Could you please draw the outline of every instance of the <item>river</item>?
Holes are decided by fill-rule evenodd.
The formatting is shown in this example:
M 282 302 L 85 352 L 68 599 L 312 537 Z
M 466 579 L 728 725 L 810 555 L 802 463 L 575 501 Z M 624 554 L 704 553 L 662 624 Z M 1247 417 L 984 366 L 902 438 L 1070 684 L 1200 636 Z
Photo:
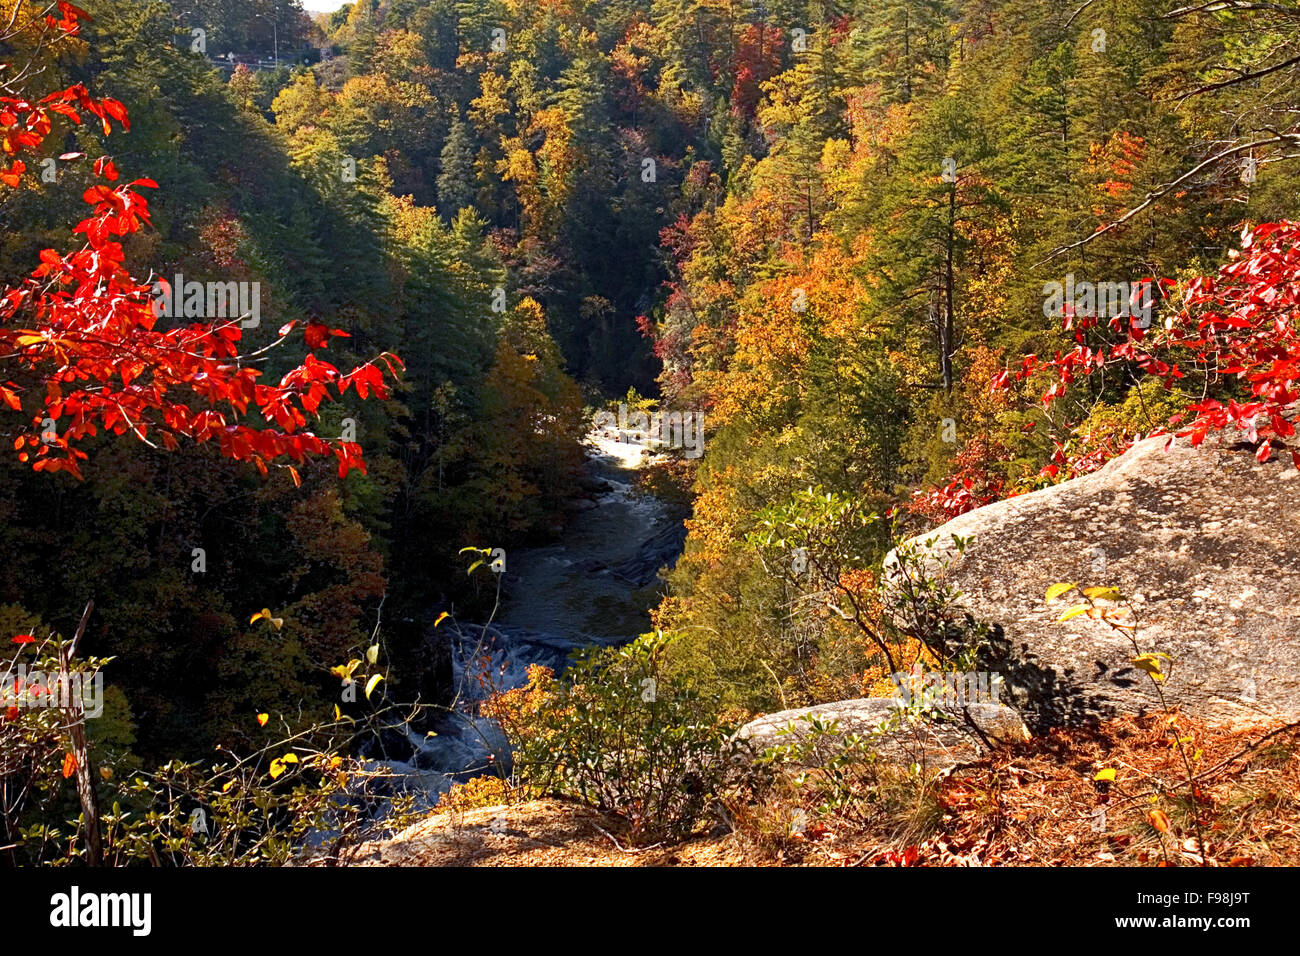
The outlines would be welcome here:
M 588 439 L 584 498 L 578 499 L 558 541 L 546 546 L 506 551 L 500 607 L 490 622 L 455 625 L 451 632 L 455 711 L 437 720 L 435 736 L 426 737 L 409 728 L 406 733 L 414 755 L 407 761 L 384 761 L 409 789 L 427 794 L 430 806 L 455 782 L 484 771 L 496 761 L 508 760 L 508 748 L 498 728 L 487 719 L 474 716 L 476 704 L 490 689 L 507 689 L 525 684 L 527 666 L 538 662 L 560 672 L 575 648 L 624 644 L 650 628 L 647 610 L 660 568 L 674 564 L 686 539 L 681 514 L 656 498 L 636 491 L 634 471 L 641 465 L 646 445 L 635 440 L 621 441 L 611 433 L 592 432 Z M 433 634 L 431 640 L 447 640 L 449 635 Z M 490 674 L 490 688 L 484 685 L 483 674 Z

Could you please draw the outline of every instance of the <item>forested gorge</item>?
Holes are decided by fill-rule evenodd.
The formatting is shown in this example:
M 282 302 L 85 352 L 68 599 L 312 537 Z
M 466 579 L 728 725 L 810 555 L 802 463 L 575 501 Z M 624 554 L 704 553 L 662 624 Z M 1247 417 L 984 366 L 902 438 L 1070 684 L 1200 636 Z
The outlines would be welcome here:
M 386 700 L 412 701 L 427 687 L 428 641 L 443 610 L 472 621 L 491 614 L 497 581 L 466 569 L 465 548 L 521 548 L 556 540 L 580 486 L 591 413 L 612 401 L 705 416 L 703 457 L 669 453 L 643 469 L 645 487 L 690 509 L 686 550 L 670 571 L 632 657 L 721 728 L 765 711 L 888 693 L 890 673 L 936 653 L 924 637 L 886 624 L 880 562 L 897 541 L 980 505 L 1088 474 L 1147 434 L 1232 432 L 1263 459 L 1296 447 L 1289 412 L 1296 399 L 1300 10 L 1288 3 L 1079 0 L 366 0 L 311 16 L 294 0 L 9 0 L 0 24 L 0 286 L 15 291 L 83 241 L 113 259 L 138 283 L 178 283 L 180 308 L 157 329 L 181 327 L 186 281 L 236 283 L 260 289 L 256 319 L 193 347 L 241 371 L 223 392 L 216 367 L 179 374 L 166 357 L 135 371 L 131 331 L 73 407 L 98 324 L 73 343 L 42 331 L 38 292 L 3 299 L 0 631 L 70 637 L 93 599 L 79 655 L 108 659 L 104 717 L 88 723 L 91 757 L 117 772 L 265 745 L 267 713 L 292 736 L 334 716 L 364 719 L 372 691 L 338 709 L 339 668 L 383 635 Z M 538 676 L 493 703 L 511 734 L 537 701 L 572 693 Z M 145 390 L 173 382 L 182 408 L 117 413 L 94 396 Z M 73 806 L 58 746 L 23 759 L 53 761 L 44 806 Z M 90 206 L 112 234 L 72 233 Z M 77 87 L 61 108 L 36 117 L 44 97 Z M 207 406 L 224 410 L 220 429 L 193 424 Z

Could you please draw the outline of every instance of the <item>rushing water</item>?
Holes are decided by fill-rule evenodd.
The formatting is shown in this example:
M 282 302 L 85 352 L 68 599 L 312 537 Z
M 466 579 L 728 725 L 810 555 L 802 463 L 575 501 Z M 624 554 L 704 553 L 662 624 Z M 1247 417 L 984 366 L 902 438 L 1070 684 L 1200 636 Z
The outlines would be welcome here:
M 456 780 L 484 770 L 491 760 L 508 759 L 508 748 L 498 728 L 489 720 L 473 716 L 475 704 L 488 690 L 521 686 L 526 680 L 526 667 L 537 662 L 561 671 L 573 650 L 587 646 L 624 644 L 649 628 L 643 591 L 655 582 L 659 568 L 676 562 L 686 535 L 680 516 L 656 498 L 635 492 L 633 471 L 639 466 L 645 446 L 637 441 L 623 442 L 608 434 L 593 433 L 589 440 L 587 471 L 591 498 L 580 499 L 558 543 L 542 547 L 506 551 L 501 606 L 491 623 L 460 626 L 453 641 L 453 670 L 457 712 L 440 720 L 436 736 L 426 737 L 407 729 L 413 756 L 406 762 L 388 761 L 390 767 L 405 778 L 410 788 L 428 793 L 431 803 Z

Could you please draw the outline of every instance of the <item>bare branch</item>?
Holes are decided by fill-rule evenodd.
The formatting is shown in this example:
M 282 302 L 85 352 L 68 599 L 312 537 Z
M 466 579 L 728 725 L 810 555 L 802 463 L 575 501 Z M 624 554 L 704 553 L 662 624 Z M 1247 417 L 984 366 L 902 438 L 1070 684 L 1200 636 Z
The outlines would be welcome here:
M 1174 180 L 1147 193 L 1142 203 L 1130 210 L 1119 218 L 1100 228 L 1082 240 L 1060 247 L 1048 254 L 1045 258 L 1034 264 L 1036 268 L 1067 252 L 1085 245 L 1100 236 L 1131 220 L 1158 200 L 1184 184 L 1205 169 L 1230 156 L 1262 146 L 1280 143 L 1300 146 L 1300 133 L 1275 133 L 1272 138 L 1238 145 L 1222 151 L 1205 160 Z
M 1178 8 L 1163 15 L 1161 19 L 1178 19 L 1198 13 L 1211 13 L 1229 11 L 1268 11 L 1284 16 L 1300 18 L 1300 7 L 1288 6 L 1267 2 L 1247 2 L 1247 0 L 1212 0 L 1199 5 Z
M 1263 77 L 1288 67 L 1300 64 L 1300 54 L 1274 65 L 1257 71 L 1242 74 L 1233 78 L 1205 85 L 1181 94 L 1174 99 L 1180 102 L 1190 97 L 1218 90 Z
M 1063 30 L 1068 30 L 1076 18 L 1084 11 L 1096 2 L 1096 0 L 1087 0 L 1078 8 L 1077 8 L 1064 25 Z

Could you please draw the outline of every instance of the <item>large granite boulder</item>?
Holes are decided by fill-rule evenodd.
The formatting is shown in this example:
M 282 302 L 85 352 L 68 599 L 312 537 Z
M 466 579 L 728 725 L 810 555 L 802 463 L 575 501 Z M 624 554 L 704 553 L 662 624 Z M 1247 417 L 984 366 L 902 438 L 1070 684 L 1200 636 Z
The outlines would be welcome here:
M 735 737 L 748 743 L 756 754 L 777 746 L 805 741 L 813 731 L 814 718 L 836 729 L 827 742 L 836 748 L 847 735 L 857 734 L 869 740 L 871 750 L 890 761 L 905 765 L 918 764 L 928 771 L 941 771 L 960 761 L 972 759 L 991 748 L 1029 739 L 1028 731 L 1018 713 L 998 703 L 972 703 L 960 708 L 936 708 L 938 719 L 909 719 L 892 698 L 863 698 L 781 711 L 759 717 L 740 728 Z
M 1063 604 L 1044 605 L 1045 590 L 1054 582 L 1115 586 L 1130 598 L 1138 616 L 1140 649 L 1172 655 L 1164 693 L 1187 711 L 1222 722 L 1300 717 L 1300 477 L 1287 458 L 1259 463 L 1247 449 L 1208 442 L 1200 448 L 1158 437 L 1142 441 L 1095 473 L 1030 494 L 993 503 L 957 518 L 911 542 L 925 549 L 930 569 L 963 593 L 960 600 L 975 618 L 996 625 L 1001 638 L 996 659 L 985 666 L 1002 672 L 1015 705 L 1034 729 L 1159 707 L 1148 677 L 1132 665 L 1133 650 L 1123 634 L 1085 616 L 1056 624 Z M 959 555 L 951 536 L 973 539 Z

